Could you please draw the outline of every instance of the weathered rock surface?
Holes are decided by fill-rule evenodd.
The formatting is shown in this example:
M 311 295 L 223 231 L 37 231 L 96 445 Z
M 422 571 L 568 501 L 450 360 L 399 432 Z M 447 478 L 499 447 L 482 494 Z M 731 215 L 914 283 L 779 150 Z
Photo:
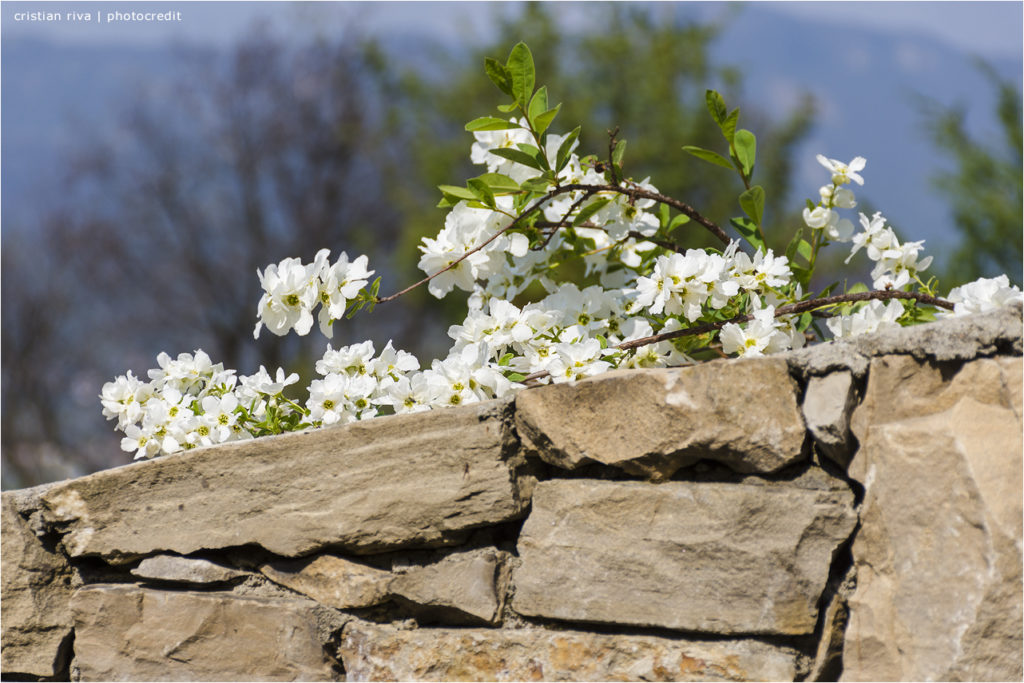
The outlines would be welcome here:
M 321 555 L 311 559 L 281 560 L 259 566 L 260 572 L 276 583 L 308 596 L 321 604 L 340 609 L 369 607 L 386 601 L 389 596 L 389 587 L 394 577 L 391 573 L 333 555 Z
M 802 406 L 802 410 L 805 422 L 821 452 L 834 461 L 844 467 L 848 464 L 851 454 L 852 441 L 849 426 L 850 417 L 857 403 L 857 397 L 852 374 L 848 371 L 839 371 L 823 377 L 813 377 L 809 379 Z
M 422 567 L 416 567 L 403 574 L 396 576 L 390 588 L 392 594 L 412 603 L 426 619 L 435 618 L 451 623 L 455 621 L 496 623 L 499 619 L 503 598 L 503 591 L 498 588 L 501 583 L 502 565 L 507 554 L 491 548 L 454 553 L 436 563 Z
M 940 361 L 968 361 L 978 357 L 1022 353 L 1022 307 L 1018 304 L 983 314 L 941 320 L 931 323 L 881 332 L 810 346 L 784 355 L 792 370 L 803 378 L 821 375 L 836 371 L 850 371 L 856 377 L 862 377 L 866 372 L 871 358 L 884 355 L 907 354 L 920 360 L 929 359 Z
M 47 518 L 67 530 L 63 544 L 71 556 L 103 555 L 113 562 L 163 551 L 187 554 L 200 550 L 255 544 L 282 556 L 299 556 L 329 545 L 360 553 L 399 547 L 443 544 L 455 531 L 514 519 L 522 513 L 510 468 L 505 459 L 512 437 L 503 420 L 504 403 L 489 402 L 421 414 L 393 416 L 339 427 L 233 443 L 109 470 L 58 485 L 43 495 Z
M 0 638 L 0 670 L 4 674 L 25 674 L 41 677 L 57 677 L 66 667 L 72 630 L 71 614 L 68 604 L 72 591 L 72 572 L 63 556 L 43 544 L 20 514 L 23 501 L 36 497 L 40 489 L 2 493 L 2 553 L 0 603 L 2 634 Z
M 534 491 L 533 507 L 519 540 L 520 565 L 512 572 L 515 591 L 512 607 L 521 614 L 559 619 L 653 626 L 721 634 L 805 634 L 813 631 L 833 552 L 851 533 L 855 524 L 852 492 L 775 486 L 674 482 L 653 486 L 635 482 L 565 480 L 541 482 Z
M 161 591 L 122 585 L 91 585 L 76 592 L 71 603 L 75 624 L 75 661 L 81 680 L 136 681 L 167 680 L 183 681 L 278 680 L 340 680 L 336 664 L 324 650 L 317 623 L 324 618 L 313 603 L 303 600 L 275 599 L 236 596 L 229 593 L 204 593 Z
M 860 530 L 853 546 L 858 585 L 849 602 L 850 618 L 845 638 L 843 679 L 850 680 L 1020 680 L 1022 637 L 1021 569 L 1022 471 L 1021 406 L 1022 362 L 1020 358 L 981 359 L 963 365 L 923 363 L 905 355 L 872 360 L 865 400 L 853 417 L 853 429 L 861 445 L 850 466 L 850 475 L 865 485 Z
M 697 681 L 794 680 L 796 652 L 751 640 L 692 641 L 644 636 L 603 635 L 571 631 L 471 629 L 423 629 L 407 631 L 352 621 L 346 626 L 340 650 L 349 681 L 405 680 L 442 681 L 490 680 L 495 681 Z
M 224 583 L 246 578 L 249 573 L 228 567 L 200 558 L 192 558 L 170 555 L 159 555 L 145 559 L 135 568 L 130 571 L 132 575 L 144 579 L 199 585 Z
M 616 371 L 571 384 L 557 384 L 521 391 L 516 398 L 516 426 L 523 441 L 546 461 L 569 470 L 592 461 L 615 466 L 632 473 L 660 480 L 701 459 L 717 460 L 740 472 L 773 472 L 801 459 L 805 430 L 796 397 L 797 389 L 784 359 L 766 358 L 752 360 L 718 361 L 684 368 Z

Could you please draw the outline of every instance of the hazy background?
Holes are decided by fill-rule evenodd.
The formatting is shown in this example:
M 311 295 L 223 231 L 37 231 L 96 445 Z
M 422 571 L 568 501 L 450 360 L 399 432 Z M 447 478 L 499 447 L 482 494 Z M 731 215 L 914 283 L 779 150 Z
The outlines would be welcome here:
M 960 279 L 1007 272 L 1020 283 L 1020 110 L 1022 4 L 1014 2 L 815 3 L 244 3 L 3 3 L 0 7 L 0 180 L 3 268 L 3 488 L 22 487 L 129 462 L 96 399 L 102 384 L 129 369 L 143 376 L 161 350 L 174 354 L 201 348 L 245 374 L 279 363 L 307 374 L 326 343 L 316 332 L 304 339 L 250 339 L 260 290 L 254 269 L 293 255 L 309 260 L 319 247 L 370 254 L 387 294 L 412 281 L 419 237 L 436 232 L 443 222 L 434 186 L 460 183 L 479 172 L 468 164 L 470 137 L 461 126 L 502 101 L 481 70 L 484 54 L 503 59 L 517 39 L 529 43 L 538 60 L 538 78 L 565 107 L 554 127 L 562 132 L 584 121 L 584 146 L 599 153 L 606 128 L 619 124 L 630 143 L 626 169 L 727 223 L 737 192 L 715 169 L 682 157 L 681 144 L 715 145 L 703 108 L 703 90 L 715 86 L 744 111 L 741 123 L 759 135 L 760 177 L 770 192 L 769 221 L 783 245 L 800 222 L 794 214 L 827 178 L 813 156 L 868 158 L 860 209 L 881 210 L 906 238 L 924 239 L 946 290 Z M 392 338 L 425 361 L 448 348 L 444 331 L 456 308 L 418 294 L 336 328 L 335 344 Z M 104 23 L 95 17 L 110 12 L 181 11 L 182 22 Z M 17 21 L 15 14 L 34 11 L 91 13 L 91 22 Z M 995 244 L 982 255 L 962 251 L 966 231 Z M 968 220 L 979 203 L 993 212 L 987 223 Z

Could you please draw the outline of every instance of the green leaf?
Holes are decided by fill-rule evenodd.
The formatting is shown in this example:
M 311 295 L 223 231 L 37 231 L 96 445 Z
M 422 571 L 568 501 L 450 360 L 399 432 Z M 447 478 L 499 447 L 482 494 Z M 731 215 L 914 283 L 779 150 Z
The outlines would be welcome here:
M 745 129 L 741 129 L 736 131 L 733 142 L 737 158 L 741 165 L 744 177 L 750 178 L 755 163 L 756 147 L 756 139 L 753 133 Z
M 581 209 L 573 221 L 573 226 L 578 226 L 585 222 L 593 215 L 599 211 L 612 201 L 612 198 L 600 198 L 588 204 Z
M 668 227 L 671 218 L 670 215 L 670 210 L 668 204 L 659 204 L 659 223 L 661 228 L 664 229 Z
M 569 160 L 573 146 L 578 138 L 581 130 L 581 126 L 578 126 L 567 135 L 560 146 L 556 156 L 556 164 L 555 171 L 561 171 Z
M 720 128 L 724 137 L 729 144 L 733 144 L 740 110 L 736 107 L 728 116 L 725 121 L 720 124 Z
M 762 223 L 764 206 L 765 202 L 765 190 L 759 185 L 755 185 L 741 194 L 739 198 L 740 205 L 743 210 L 753 221 L 759 227 Z
M 516 111 L 519 106 L 517 102 L 513 102 L 508 104 L 503 105 L 499 105 L 497 108 L 499 111 L 507 113 Z
M 481 202 L 490 208 L 494 208 L 495 204 L 495 198 L 493 192 L 487 184 L 478 178 L 474 178 L 467 181 L 467 186 Z
M 806 284 L 809 280 L 811 272 L 809 268 L 807 268 L 791 264 L 791 271 L 793 272 L 794 276 L 798 282 Z
M 535 130 L 538 136 L 543 135 L 559 112 L 561 104 L 560 104 L 536 116 L 533 122 Z
M 830 296 L 833 290 L 839 285 L 838 281 L 832 283 L 823 289 L 817 298 L 824 298 Z
M 522 382 L 526 376 L 519 373 L 513 373 L 515 372 L 507 374 L 505 378 L 512 382 Z
M 486 183 L 491 190 L 496 193 L 503 193 L 518 192 L 520 188 L 519 184 L 507 175 L 496 173 L 484 173 L 475 179 Z
M 490 153 L 523 165 L 539 170 L 543 170 L 536 157 L 519 149 L 505 148 L 495 148 L 490 150 Z
M 513 47 L 505 66 L 511 76 L 512 95 L 523 110 L 527 109 L 535 84 L 535 69 L 532 54 L 526 44 L 521 42 Z
M 681 148 L 686 152 L 696 157 L 719 166 L 732 170 L 734 166 L 727 158 L 713 151 L 690 145 Z
M 846 293 L 852 294 L 855 293 L 867 292 L 871 290 L 862 282 L 857 282 L 848 289 Z
M 551 186 L 551 181 L 544 177 L 534 177 L 523 181 L 520 185 L 520 189 L 530 192 L 541 193 L 546 193 Z
M 766 248 L 759 234 L 758 227 L 754 222 L 747 218 L 731 218 L 730 222 L 745 240 L 752 245 L 755 249 L 760 248 L 764 250 Z
M 792 262 L 797 253 L 799 243 L 802 241 L 803 227 L 799 227 L 785 249 L 785 255 L 788 261 Z
M 507 120 L 495 117 L 479 117 L 466 124 L 465 130 L 469 132 L 480 131 L 507 130 L 508 129 L 520 128 L 519 124 L 513 123 Z
M 680 226 L 685 224 L 690 221 L 690 217 L 684 214 L 680 214 L 675 216 L 671 222 L 668 227 L 668 231 L 670 232 Z
M 498 365 L 503 367 L 507 366 L 511 360 L 515 355 L 513 352 L 508 352 L 501 357 L 498 362 Z
M 806 199 L 805 202 L 806 206 L 808 210 L 812 211 L 816 208 L 816 204 L 813 203 L 810 199 Z
M 810 311 L 807 311 L 800 315 L 798 323 L 796 327 L 799 332 L 804 332 L 811 324 L 813 320 L 813 317 Z
M 811 244 L 805 240 L 801 239 L 798 245 L 797 250 L 800 255 L 809 263 L 813 254 L 813 249 Z
M 457 200 L 472 200 L 476 199 L 476 196 L 473 192 L 466 188 L 452 185 L 440 185 L 439 188 L 446 197 L 453 197 Z
M 728 114 L 727 108 L 725 104 L 724 100 L 720 94 L 714 90 L 708 89 L 706 92 L 706 104 L 709 112 L 715 122 L 721 125 L 725 120 Z
M 513 92 L 511 75 L 506 67 L 496 60 L 492 58 L 485 58 L 485 71 L 494 84 L 503 92 L 508 95 L 514 97 Z
M 621 165 L 627 145 L 627 140 L 618 140 L 612 154 L 612 161 L 614 164 Z
M 534 122 L 537 116 L 548 110 L 548 95 L 546 86 L 541 86 L 536 92 L 530 101 L 527 114 L 529 122 L 535 127 Z

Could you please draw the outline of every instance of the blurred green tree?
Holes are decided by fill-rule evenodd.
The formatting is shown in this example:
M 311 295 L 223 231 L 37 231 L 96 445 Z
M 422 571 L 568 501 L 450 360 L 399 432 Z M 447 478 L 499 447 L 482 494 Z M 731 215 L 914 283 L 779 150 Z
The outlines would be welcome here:
M 625 172 L 637 180 L 650 177 L 661 192 L 685 201 L 721 225 L 728 225 L 728 217 L 742 215 L 736 198 L 744 189 L 735 175 L 682 152 L 683 145 L 695 145 L 727 153 L 721 134 L 704 106 L 707 87 L 721 91 L 731 105 L 741 104 L 741 125 L 758 135 L 758 164 L 754 179 L 768 191 L 765 213 L 769 245 L 781 251 L 802 223 L 798 206 L 784 206 L 792 178 L 792 153 L 812 125 L 815 104 L 808 94 L 798 101 L 785 121 L 774 121 L 742 98 L 742 74 L 734 67 L 714 64 L 709 53 L 735 8 L 730 7 L 721 18 L 704 24 L 689 17 L 693 14 L 676 5 L 636 6 L 614 3 L 594 5 L 588 16 L 589 30 L 566 31 L 543 3 L 527 3 L 521 13 L 502 22 L 496 39 L 467 55 L 438 55 L 443 81 L 411 72 L 404 75 L 410 103 L 400 125 L 417 130 L 410 152 L 418 168 L 416 187 L 406 187 L 403 198 L 409 217 L 397 254 L 403 270 L 414 271 L 420 238 L 436 234 L 445 217 L 442 211 L 423 210 L 438 200 L 437 184 L 459 184 L 485 170 L 468 162 L 473 136 L 462 128 L 472 118 L 491 114 L 504 97 L 484 75 L 483 58 L 492 56 L 503 62 L 511 46 L 521 40 L 530 45 L 536 63 L 538 83 L 547 84 L 552 101 L 563 105 L 551 131 L 564 133 L 582 124 L 580 154 L 608 155 L 608 130 L 619 128 L 618 139 L 626 139 Z M 714 246 L 705 230 L 679 230 L 675 238 L 685 247 Z M 453 312 L 461 304 L 453 297 L 434 303 L 423 288 L 413 294 L 422 305 Z
M 1004 273 L 1017 285 L 1022 283 L 1022 227 L 1024 223 L 1024 199 L 1022 176 L 1022 126 L 1021 92 L 1012 82 L 1002 79 L 991 65 L 978 60 L 977 65 L 996 90 L 997 137 L 987 140 L 977 140 L 966 129 L 966 107 L 960 104 L 947 107 L 930 100 L 921 100 L 928 130 L 934 142 L 954 163 L 954 169 L 935 174 L 933 181 L 936 188 L 950 203 L 961 238 L 961 244 L 952 255 L 942 276 L 944 286 L 950 287 L 982 277 L 992 277 Z

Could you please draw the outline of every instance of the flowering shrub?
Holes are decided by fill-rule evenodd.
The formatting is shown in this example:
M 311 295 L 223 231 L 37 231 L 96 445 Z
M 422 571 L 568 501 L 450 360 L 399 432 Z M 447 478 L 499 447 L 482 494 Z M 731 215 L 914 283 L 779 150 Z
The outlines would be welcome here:
M 687 146 L 686 152 L 739 174 L 745 188 L 738 202 L 743 215 L 729 220 L 740 239 L 730 239 L 723 229 L 684 202 L 660 194 L 650 180 L 634 181 L 622 172 L 626 143 L 611 133 L 607 157 L 577 154 L 579 128 L 563 134 L 548 132 L 560 109 L 550 104 L 546 87 L 536 88 L 532 55 L 519 43 L 504 64 L 487 59 L 486 74 L 511 101 L 499 107 L 502 117 L 479 117 L 465 126 L 474 136 L 470 159 L 487 170 L 462 186 L 441 186 L 441 206 L 451 208 L 438 235 L 423 240 L 419 265 L 428 277 L 395 294 L 382 298 L 365 255 L 351 260 L 344 252 L 331 264 L 327 249 L 316 254 L 311 264 L 289 257 L 257 274 L 263 289 L 255 332 L 309 334 L 316 313 L 321 332 L 331 339 L 335 322 L 424 285 L 438 299 L 457 289 L 469 292 L 467 316 L 447 332 L 454 342 L 447 357 L 423 369 L 415 356 L 387 345 L 378 353 L 371 341 L 325 350 L 304 404 L 283 394 L 299 378 L 280 369 L 240 377 L 200 351 L 173 359 L 162 353 L 147 383 L 129 373 L 102 387 L 103 414 L 125 433 L 121 448 L 143 458 L 234 440 L 503 397 L 532 384 L 578 380 L 616 368 L 678 366 L 712 355 L 758 356 L 801 347 L 808 341 L 827 339 L 816 319 L 821 318 L 834 339 L 991 309 L 1023 298 L 1004 275 L 954 288 L 945 300 L 936 297 L 936 281 L 921 279 L 932 257 L 921 257 L 923 241 L 901 243 L 880 213 L 859 216 L 860 232 L 845 212 L 857 207 L 851 184 L 863 185 L 864 157 L 845 163 L 818 155 L 830 178 L 815 203 L 808 201 L 801 225 L 781 255 L 766 246 L 763 227 L 764 189 L 751 183 L 757 154 L 755 135 L 738 127 L 739 109 L 730 112 L 718 92 L 707 91 L 708 110 L 720 128 L 728 154 Z M 851 244 L 849 259 L 863 252 L 874 264 L 871 289 L 861 283 L 834 295 L 835 284 L 814 296 L 808 291 L 819 252 L 833 242 Z M 678 249 L 672 233 L 684 229 L 706 229 L 721 242 L 721 249 Z M 583 261 L 583 280 L 567 277 L 566 263 Z

